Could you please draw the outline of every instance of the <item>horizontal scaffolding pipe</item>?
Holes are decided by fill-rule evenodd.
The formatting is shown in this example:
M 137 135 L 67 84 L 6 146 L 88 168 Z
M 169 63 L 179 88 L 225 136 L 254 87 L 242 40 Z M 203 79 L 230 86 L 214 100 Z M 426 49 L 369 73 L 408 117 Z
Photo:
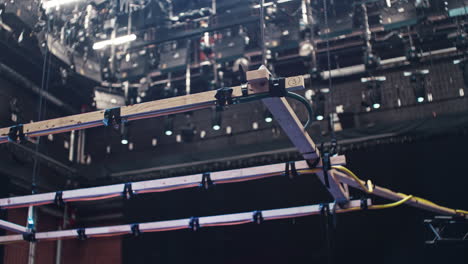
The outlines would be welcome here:
M 196 174 L 192 175 L 152 180 L 129 183 L 79 189 L 22 196 L 12 197 L 0 199 L 0 208 L 5 209 L 44 205 L 48 204 L 64 202 L 90 201 L 107 199 L 126 195 L 125 190 L 131 191 L 128 195 L 137 194 L 160 192 L 196 187 L 203 183 L 203 178 L 208 185 L 207 179 L 215 184 L 220 184 L 247 181 L 283 175 L 286 167 L 285 163 L 280 164 L 266 165 L 262 166 L 208 173 Z M 344 156 L 335 156 L 331 161 L 333 165 L 344 165 L 346 161 Z M 302 170 L 310 168 L 306 161 L 299 161 L 294 163 L 296 170 Z
M 89 238 L 114 236 L 152 232 L 156 232 L 186 229 L 194 229 L 217 226 L 224 226 L 237 225 L 271 220 L 302 217 L 307 216 L 320 214 L 324 208 L 324 204 L 314 205 L 259 211 L 201 217 L 197 217 L 175 220 L 151 222 L 138 224 L 131 224 L 112 226 L 74 229 L 45 232 L 39 232 L 34 234 L 36 241 L 58 240 L 74 238 Z M 329 209 L 335 213 L 349 212 L 348 208 L 360 209 L 362 200 L 352 200 L 345 207 L 341 207 L 336 203 L 327 203 Z M 9 235 L 5 236 L 0 236 L 0 244 L 20 242 L 24 239 L 22 235 Z M 371 205 L 371 200 L 367 199 L 367 204 Z
M 11 231 L 16 233 L 20 233 L 23 234 L 28 232 L 28 230 L 26 227 L 13 223 L 4 220 L 0 220 L 0 228 Z
M 120 108 L 120 115 L 122 119 L 129 121 L 168 115 L 208 108 L 214 106 L 216 102 L 215 96 L 217 92 L 216 90 L 194 94 L 163 99 L 134 105 L 124 106 Z M 35 137 L 66 132 L 74 130 L 78 130 L 95 127 L 103 126 L 103 124 L 105 110 L 86 113 L 47 120 L 24 124 L 23 129 L 24 135 L 28 137 Z M 286 77 L 286 89 L 293 90 L 304 89 L 304 81 L 303 76 Z M 8 134 L 11 128 L 0 128 L 0 144 L 8 142 Z M 232 98 L 241 98 L 243 95 L 241 86 L 232 87 Z M 253 92 L 249 89 L 249 94 L 256 94 Z

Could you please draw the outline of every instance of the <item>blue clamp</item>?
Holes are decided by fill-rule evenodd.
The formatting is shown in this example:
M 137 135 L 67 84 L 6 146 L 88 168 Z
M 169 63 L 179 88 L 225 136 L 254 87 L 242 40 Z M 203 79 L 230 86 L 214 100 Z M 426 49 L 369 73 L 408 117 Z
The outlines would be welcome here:
M 262 211 L 254 211 L 252 217 L 252 219 L 254 223 L 259 224 L 263 223 L 264 219 L 262 213 Z
M 88 239 L 87 238 L 87 236 L 85 232 L 85 228 L 80 228 L 75 231 L 77 231 L 78 239 L 83 241 L 84 240 Z
M 132 224 L 131 227 L 132 235 L 136 237 L 140 235 L 141 233 L 139 226 L 139 224 Z
M 132 183 L 130 182 L 124 184 L 124 188 L 123 193 L 122 193 L 126 200 L 129 200 L 134 197 L 135 194 L 132 188 Z
M 199 218 L 197 217 L 191 217 L 189 223 L 189 228 L 193 231 L 197 231 L 200 227 L 199 222 Z
M 208 189 L 214 184 L 211 178 L 211 174 L 209 173 L 203 173 L 202 176 L 202 180 L 200 184 L 199 185 L 200 187 L 205 189 L 206 190 Z
M 11 126 L 8 133 L 8 140 L 11 142 L 17 142 L 22 143 L 25 141 L 26 137 L 23 131 L 23 126 L 22 124 L 18 124 L 20 125 Z
M 103 122 L 105 126 L 113 126 L 117 128 L 121 125 L 123 120 L 121 116 L 121 108 L 119 107 L 115 108 L 105 109 L 104 115 Z

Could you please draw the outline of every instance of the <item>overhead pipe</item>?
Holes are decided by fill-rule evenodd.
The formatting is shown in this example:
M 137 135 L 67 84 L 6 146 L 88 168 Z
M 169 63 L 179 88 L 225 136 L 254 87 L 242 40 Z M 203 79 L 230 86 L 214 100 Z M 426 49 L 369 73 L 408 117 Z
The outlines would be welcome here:
M 48 92 L 43 90 L 31 81 L 26 78 L 8 66 L 0 62 L 0 73 L 4 76 L 16 83 L 30 90 L 39 95 L 42 95 L 44 99 L 56 106 L 64 110 L 69 114 L 73 114 L 79 112 L 75 108 L 56 97 Z

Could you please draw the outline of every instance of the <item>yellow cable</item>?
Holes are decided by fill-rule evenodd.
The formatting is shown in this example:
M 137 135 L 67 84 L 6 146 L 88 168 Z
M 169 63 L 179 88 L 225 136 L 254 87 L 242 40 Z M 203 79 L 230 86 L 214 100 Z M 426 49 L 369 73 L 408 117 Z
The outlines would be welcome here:
M 363 191 L 364 191 L 367 193 L 371 193 L 373 192 L 373 188 L 369 188 L 362 184 L 361 179 L 357 176 L 350 170 L 345 167 L 341 166 L 333 166 L 332 168 L 339 170 L 347 174 L 353 178 L 361 187 Z M 370 183 L 369 185 L 371 185 Z
M 305 174 L 311 173 L 309 174 L 316 173 L 322 171 L 320 168 L 316 168 L 312 169 L 308 169 L 302 170 L 298 170 L 299 173 L 307 173 Z
M 373 210 L 386 209 L 396 207 L 403 204 L 404 203 L 410 199 L 413 198 L 413 195 L 409 195 L 404 198 L 396 202 L 387 204 L 379 205 L 372 205 L 368 207 L 369 209 Z
M 381 205 L 377 205 L 369 206 L 369 209 L 382 209 L 395 207 L 400 205 L 404 203 L 412 198 L 416 200 L 419 203 L 431 206 L 443 207 L 433 202 L 423 198 L 418 197 L 411 195 L 407 195 L 402 193 L 398 193 L 407 197 L 396 202 L 388 204 Z M 363 184 L 361 179 L 350 170 L 345 167 L 341 166 L 333 166 L 332 168 L 336 169 L 345 173 L 353 178 L 355 182 L 359 184 L 363 191 L 367 193 L 373 193 L 373 186 L 369 180 L 367 183 L 367 187 Z M 455 209 L 444 207 L 450 210 L 453 210 L 455 214 L 460 214 L 464 216 L 468 216 L 468 211 L 465 210 Z M 351 209 L 353 208 L 348 208 Z

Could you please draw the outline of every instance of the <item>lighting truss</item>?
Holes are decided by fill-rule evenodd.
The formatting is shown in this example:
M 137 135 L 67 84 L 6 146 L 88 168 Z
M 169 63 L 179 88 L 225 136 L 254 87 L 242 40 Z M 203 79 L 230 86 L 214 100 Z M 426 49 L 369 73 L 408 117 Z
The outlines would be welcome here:
M 201 227 L 231 225 L 318 214 L 325 208 L 333 208 L 334 212 L 339 213 L 364 209 L 371 202 L 367 200 L 354 201 L 350 199 L 348 187 L 352 187 L 381 197 L 440 214 L 468 218 L 466 211 L 443 207 L 425 200 L 366 183 L 351 173 L 334 165 L 344 164 L 344 157 L 329 158 L 326 154 L 321 154 L 285 98 L 277 95 L 277 89 L 291 90 L 304 89 L 304 80 L 302 76 L 298 76 L 281 79 L 273 79 L 265 67 L 258 70 L 247 72 L 247 83 L 240 86 L 139 104 L 64 117 L 0 129 L 0 143 L 23 140 L 27 137 L 36 137 L 68 131 L 100 126 L 104 124 L 113 125 L 124 120 L 135 120 L 191 111 L 199 109 L 210 108 L 214 106 L 221 107 L 251 95 L 262 101 L 277 122 L 285 132 L 306 161 L 291 163 L 270 165 L 222 172 L 208 173 L 133 183 L 121 184 L 51 193 L 47 193 L 0 199 L 0 208 L 14 208 L 56 203 L 60 204 L 71 202 L 104 199 L 122 196 L 129 198 L 133 195 L 201 186 L 207 188 L 214 183 L 224 183 L 258 179 L 292 173 L 292 171 L 308 174 L 316 174 L 334 198 L 335 203 L 272 210 L 203 217 L 197 217 L 132 225 L 126 225 L 77 229 L 36 233 L 28 228 L 5 221 L 0 219 L 0 227 L 20 234 L 0 237 L 0 243 L 7 243 L 25 240 L 31 241 L 54 240 L 75 237 L 80 238 L 117 235 L 122 235 L 131 233 L 163 231 L 190 228 L 195 230 Z M 362 206 L 363 201 L 366 206 Z

